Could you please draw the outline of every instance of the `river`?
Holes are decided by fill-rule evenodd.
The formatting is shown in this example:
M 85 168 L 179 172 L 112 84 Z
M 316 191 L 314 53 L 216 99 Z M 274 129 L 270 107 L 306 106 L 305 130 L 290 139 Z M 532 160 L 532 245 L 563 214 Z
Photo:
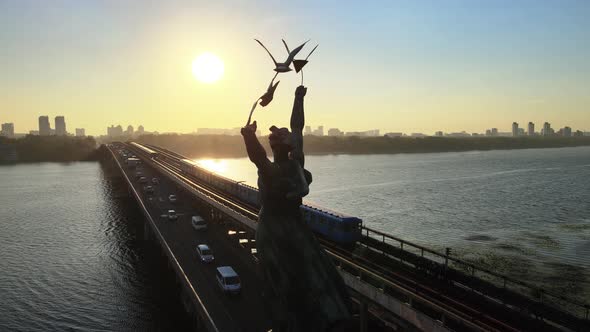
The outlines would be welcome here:
M 474 260 L 495 270 L 580 300 L 590 299 L 590 147 L 425 154 L 307 156 L 306 163 L 314 178 L 308 199 L 316 204 L 362 218 L 366 225 L 438 250 L 450 247 L 454 256 Z M 163 270 L 161 254 L 142 238 L 142 216 L 134 202 L 115 186 L 98 163 L 41 163 L 0 167 L 0 331 L 27 331 L 72 330 L 89 331 L 184 330 L 189 325 L 171 279 Z M 246 158 L 233 159 L 199 159 L 200 164 L 228 177 L 256 185 L 256 169 Z

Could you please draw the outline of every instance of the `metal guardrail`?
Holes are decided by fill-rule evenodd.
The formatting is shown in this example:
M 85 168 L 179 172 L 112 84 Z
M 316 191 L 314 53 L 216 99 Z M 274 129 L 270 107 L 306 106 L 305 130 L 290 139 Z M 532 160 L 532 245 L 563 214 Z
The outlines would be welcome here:
M 466 326 L 475 331 L 500 331 L 483 322 L 473 316 L 467 315 L 459 311 L 445 308 L 437 304 L 423 296 L 411 290 L 396 284 L 380 274 L 370 270 L 330 250 L 325 250 L 332 258 L 339 269 L 355 276 L 359 281 L 363 281 L 379 288 L 381 292 L 390 296 L 400 299 L 412 307 L 420 304 L 429 308 L 436 313 L 427 316 L 439 321 L 441 326 L 447 326 L 446 322 L 450 320 L 454 321 Z M 392 292 L 396 296 L 391 295 Z
M 365 226 L 362 226 L 363 233 L 368 237 L 378 240 L 384 243 L 396 243 L 400 250 L 407 251 L 425 258 L 444 266 L 446 269 L 450 267 L 458 268 L 468 273 L 473 277 L 478 277 L 489 282 L 500 288 L 515 291 L 527 297 L 530 297 L 540 303 L 549 304 L 548 298 L 552 298 L 555 302 L 565 304 L 565 307 L 561 309 L 578 318 L 588 320 L 590 312 L 590 305 L 572 300 L 526 283 L 492 271 L 479 267 L 472 263 L 453 257 L 449 254 L 444 254 L 386 233 L 375 230 Z M 462 284 L 467 288 L 481 293 L 487 296 L 494 297 L 493 294 L 486 294 L 483 290 L 475 288 L 471 285 L 467 284 Z M 427 258 L 425 254 L 432 256 Z

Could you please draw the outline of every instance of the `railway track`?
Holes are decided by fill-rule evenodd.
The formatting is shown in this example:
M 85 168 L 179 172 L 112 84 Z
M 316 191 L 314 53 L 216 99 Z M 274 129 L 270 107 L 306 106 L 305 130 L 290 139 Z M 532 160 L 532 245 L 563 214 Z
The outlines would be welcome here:
M 403 290 L 415 294 L 421 303 L 434 308 L 436 313 L 432 318 L 445 320 L 440 314 L 442 312 L 445 318 L 452 319 L 454 329 L 458 330 L 501 331 L 520 331 L 531 330 L 501 320 L 482 311 L 470 304 L 451 297 L 426 284 L 417 281 L 411 276 L 397 272 L 375 263 L 355 254 L 353 250 L 345 249 L 330 241 L 320 238 L 320 243 L 327 253 L 337 261 L 346 261 L 348 265 L 352 264 L 355 268 L 367 271 L 374 275 L 374 279 L 379 280 L 379 284 L 385 288 Z M 185 157 L 154 146 L 145 145 L 165 158 L 152 159 L 152 162 L 181 178 L 195 188 L 224 205 L 238 211 L 253 221 L 257 221 L 259 208 L 238 200 L 232 196 L 212 186 L 189 174 L 185 173 L 175 164 Z

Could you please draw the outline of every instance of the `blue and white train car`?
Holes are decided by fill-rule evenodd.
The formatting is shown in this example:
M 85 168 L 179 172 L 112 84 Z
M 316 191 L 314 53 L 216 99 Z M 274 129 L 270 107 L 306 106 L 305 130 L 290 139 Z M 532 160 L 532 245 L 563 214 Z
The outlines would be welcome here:
M 362 236 L 361 231 L 362 220 L 356 217 L 349 216 L 323 208 L 306 204 L 301 206 L 302 218 L 312 230 L 325 238 L 340 244 L 352 244 L 359 240 Z M 183 159 L 180 163 L 179 168 L 187 174 L 193 175 L 208 184 L 218 189 L 237 197 L 242 201 L 256 207 L 260 207 L 259 198 L 259 192 L 256 188 L 234 180 L 227 178 L 198 166 L 197 162 L 187 159 Z
M 360 240 L 362 235 L 361 231 L 362 220 L 356 217 L 349 216 L 336 212 L 330 211 L 326 209 L 308 205 L 301 205 L 302 218 L 313 231 L 332 241 L 342 244 L 350 244 Z

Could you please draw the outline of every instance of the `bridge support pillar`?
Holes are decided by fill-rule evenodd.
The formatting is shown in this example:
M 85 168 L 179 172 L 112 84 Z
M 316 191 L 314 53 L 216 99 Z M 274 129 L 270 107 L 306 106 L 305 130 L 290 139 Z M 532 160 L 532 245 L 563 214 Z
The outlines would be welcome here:
M 362 298 L 361 297 L 359 306 L 360 322 L 360 332 L 367 332 L 368 330 L 368 304 L 366 299 Z

